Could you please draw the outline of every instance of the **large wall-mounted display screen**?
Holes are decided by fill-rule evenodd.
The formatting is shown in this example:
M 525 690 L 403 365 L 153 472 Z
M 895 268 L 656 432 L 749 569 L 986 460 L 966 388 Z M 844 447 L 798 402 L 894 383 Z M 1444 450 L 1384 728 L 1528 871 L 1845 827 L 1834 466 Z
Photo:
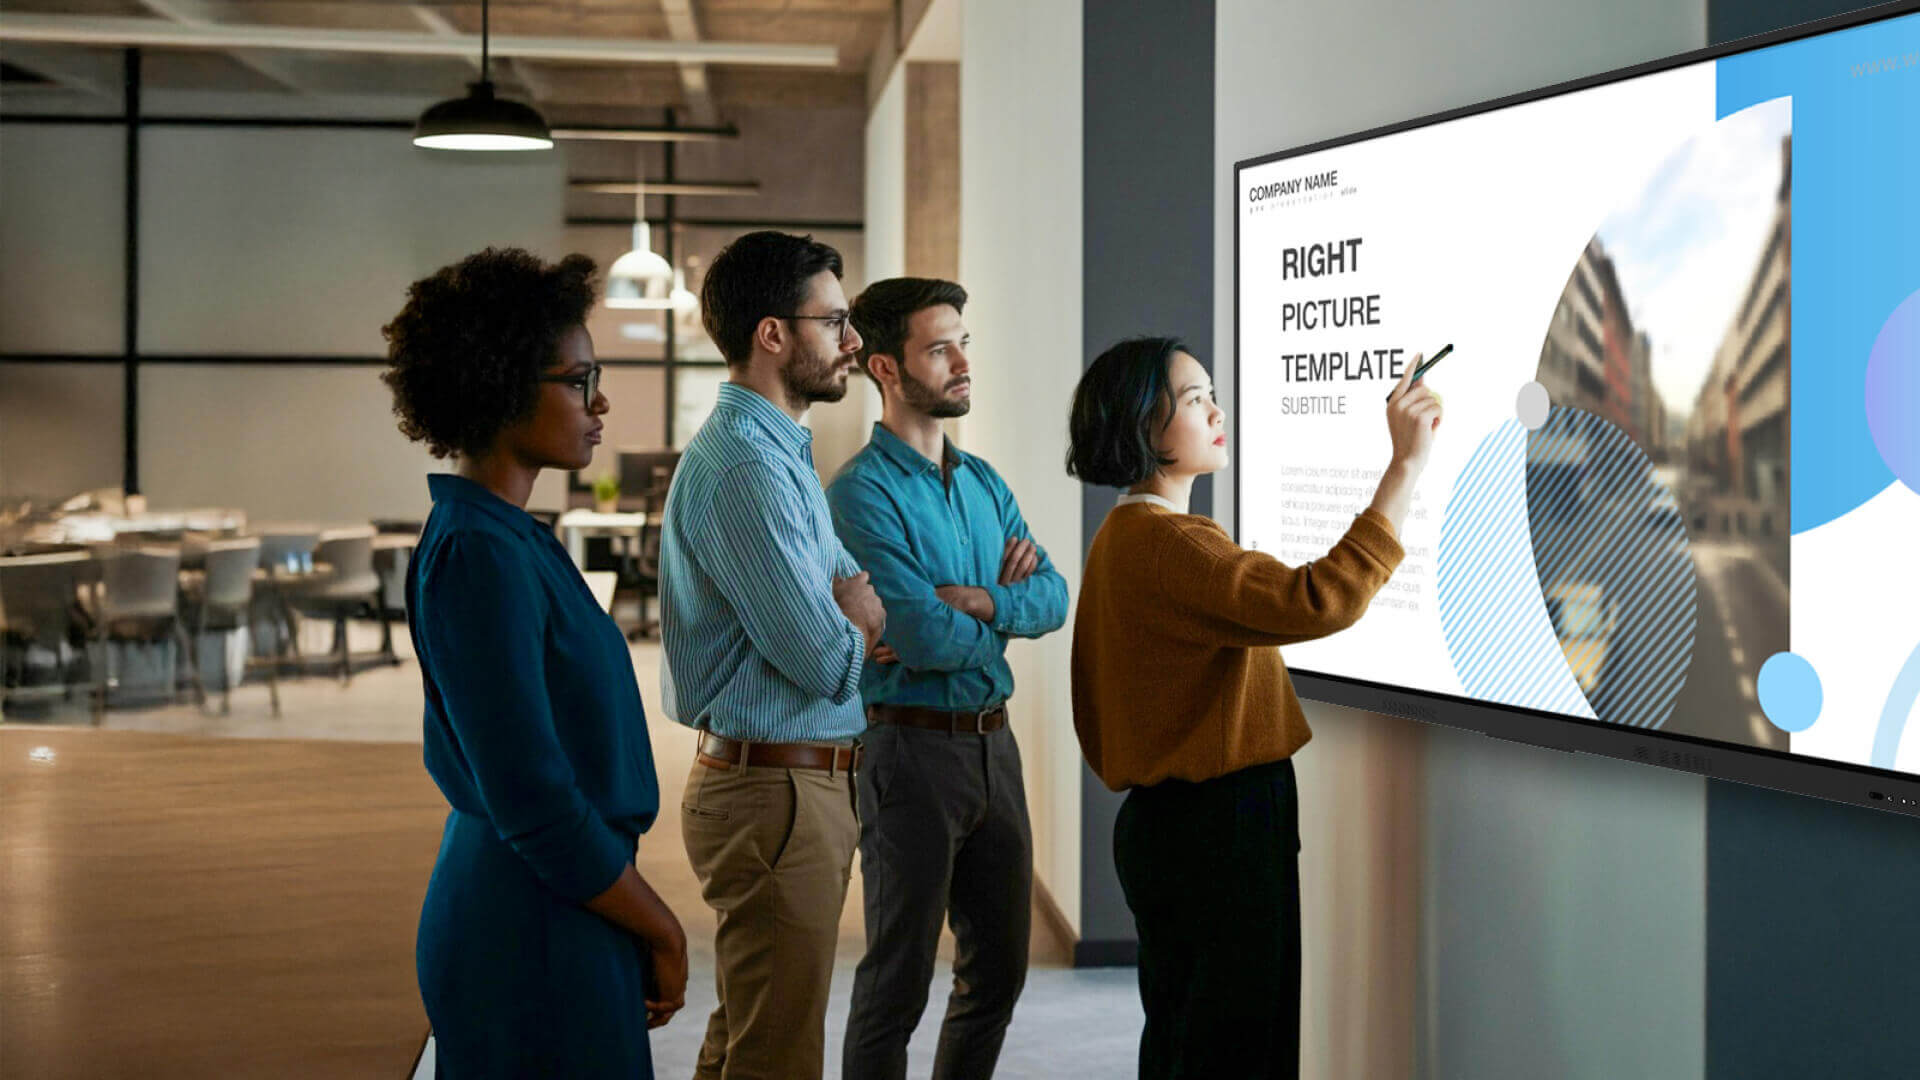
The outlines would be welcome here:
M 1920 805 L 1920 696 L 1920 10 L 1906 4 L 1243 163 L 1236 167 L 1236 523 L 1240 542 L 1300 563 L 1324 553 L 1368 500 L 1389 457 L 1382 401 L 1414 354 L 1454 349 L 1425 379 L 1444 399 L 1445 423 L 1402 536 L 1408 557 L 1360 623 L 1337 635 L 1282 650 L 1304 693 L 1545 743 L 1616 754 L 1909 811 Z M 1815 780 L 1795 778 L 1804 762 L 1827 766 Z

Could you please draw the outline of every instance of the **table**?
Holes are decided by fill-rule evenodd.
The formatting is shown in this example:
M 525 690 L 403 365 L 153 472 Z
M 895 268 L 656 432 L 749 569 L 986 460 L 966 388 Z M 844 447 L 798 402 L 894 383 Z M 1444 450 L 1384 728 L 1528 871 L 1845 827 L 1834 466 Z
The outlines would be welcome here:
M 247 520 L 244 511 L 216 508 L 178 511 L 148 511 L 135 514 L 118 515 L 96 512 L 72 513 L 30 526 L 21 537 L 26 542 L 40 544 L 81 544 L 110 542 L 125 534 L 199 532 L 223 534 L 236 533 L 246 528 Z
M 661 527 L 664 516 L 662 512 L 620 512 L 604 513 L 576 508 L 562 514 L 557 524 L 561 537 L 574 563 L 585 570 L 585 538 L 589 535 L 632 535 L 639 538 L 644 529 Z

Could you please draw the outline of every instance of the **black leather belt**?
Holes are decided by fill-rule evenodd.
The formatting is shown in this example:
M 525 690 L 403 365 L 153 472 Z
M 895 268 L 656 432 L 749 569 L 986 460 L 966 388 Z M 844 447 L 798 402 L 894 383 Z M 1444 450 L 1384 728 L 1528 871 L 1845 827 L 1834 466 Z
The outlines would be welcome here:
M 1009 720 L 1006 704 L 1002 702 L 979 710 L 953 711 L 918 707 L 878 704 L 867 706 L 868 723 L 875 725 L 886 724 L 946 732 L 950 734 L 987 734 L 1004 728 Z
M 737 767 L 811 768 L 835 772 L 850 772 L 858 768 L 863 750 L 858 744 L 850 747 L 805 743 L 750 742 L 735 740 L 709 732 L 702 732 L 695 759 L 710 768 L 728 770 Z

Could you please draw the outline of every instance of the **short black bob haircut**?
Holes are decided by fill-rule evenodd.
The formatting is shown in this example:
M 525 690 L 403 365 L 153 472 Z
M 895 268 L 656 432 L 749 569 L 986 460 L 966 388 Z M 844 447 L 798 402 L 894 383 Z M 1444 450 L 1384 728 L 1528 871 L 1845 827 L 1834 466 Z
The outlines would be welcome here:
M 480 456 L 490 449 L 501 431 L 531 415 L 538 398 L 538 375 L 556 361 L 560 339 L 572 328 L 584 325 L 595 300 L 594 260 L 574 253 L 551 265 L 521 248 L 486 248 L 409 285 L 405 307 L 381 330 L 388 344 L 388 367 L 381 377 L 392 392 L 399 430 L 412 441 L 425 442 L 433 457 Z
M 755 330 L 763 318 L 792 316 L 806 299 L 809 280 L 824 270 L 839 278 L 843 275 L 843 261 L 837 249 L 807 237 L 772 231 L 758 231 L 740 236 L 723 248 L 708 267 L 701 290 L 702 325 L 731 368 L 750 360 Z
M 851 319 L 863 342 L 856 356 L 860 369 L 871 379 L 870 357 L 877 353 L 891 356 L 904 363 L 901 353 L 909 335 L 911 318 L 921 310 L 940 305 L 950 305 L 958 312 L 963 312 L 969 295 L 961 285 L 941 279 L 900 277 L 876 282 L 863 291 L 851 305 Z
M 1154 437 L 1172 418 L 1172 397 L 1169 369 L 1176 352 L 1192 352 L 1182 340 L 1170 337 L 1139 337 L 1121 341 L 1103 352 L 1084 373 L 1073 396 L 1069 427 L 1068 474 L 1095 485 L 1128 488 L 1149 478 L 1159 468 L 1173 463 L 1154 451 Z

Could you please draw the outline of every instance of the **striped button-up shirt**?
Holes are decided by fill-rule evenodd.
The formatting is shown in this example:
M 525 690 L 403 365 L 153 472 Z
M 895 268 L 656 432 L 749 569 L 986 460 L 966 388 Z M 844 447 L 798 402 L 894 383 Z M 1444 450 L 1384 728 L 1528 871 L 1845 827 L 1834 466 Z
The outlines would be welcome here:
M 660 561 L 663 705 L 667 716 L 685 725 L 743 741 L 843 741 L 859 735 L 866 727 L 859 692 L 866 643 L 860 630 L 841 612 L 832 594 L 833 581 L 860 571 L 837 537 L 811 458 L 811 434 L 756 391 L 724 382 L 711 417 L 689 443 L 676 469 L 665 510 Z

